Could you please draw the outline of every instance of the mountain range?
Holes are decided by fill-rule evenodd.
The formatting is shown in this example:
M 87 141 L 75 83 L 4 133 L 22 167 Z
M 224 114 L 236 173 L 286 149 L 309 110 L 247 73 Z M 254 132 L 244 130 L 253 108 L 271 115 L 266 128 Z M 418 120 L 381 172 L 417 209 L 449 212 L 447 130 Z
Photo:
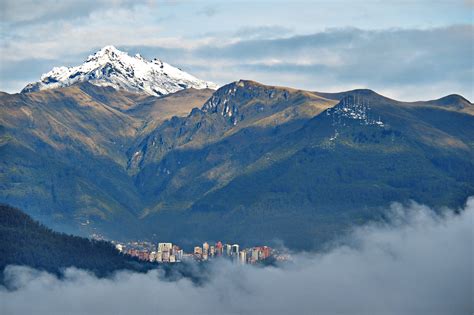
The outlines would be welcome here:
M 384 211 L 392 201 L 405 202 L 412 200 L 436 207 L 445 206 L 460 207 L 474 190 L 474 105 L 460 95 L 451 95 L 432 101 L 400 102 L 363 88 L 334 94 L 267 85 L 248 80 L 240 80 L 220 87 L 180 72 L 160 61 L 146 62 L 141 56 L 131 57 L 111 47 L 106 47 L 87 59 L 83 66 L 55 69 L 17 94 L 0 93 L 0 201 L 22 208 L 38 220 L 56 229 L 83 235 L 98 233 L 114 239 L 146 238 L 152 240 L 170 240 L 185 246 L 199 242 L 220 240 L 253 245 L 260 243 L 282 244 L 300 249 L 316 248 L 357 224 L 384 219 Z M 150 66 L 146 71 L 139 70 L 142 65 Z

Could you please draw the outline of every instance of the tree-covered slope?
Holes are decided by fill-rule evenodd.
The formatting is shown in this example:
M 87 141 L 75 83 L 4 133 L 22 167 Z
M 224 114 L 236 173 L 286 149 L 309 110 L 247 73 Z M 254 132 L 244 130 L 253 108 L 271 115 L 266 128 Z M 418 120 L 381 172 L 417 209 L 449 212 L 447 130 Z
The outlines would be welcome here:
M 18 206 L 47 224 L 87 235 L 96 231 L 116 239 L 151 237 L 189 243 L 220 239 L 250 244 L 280 240 L 293 247 L 308 248 L 317 246 L 353 225 L 380 217 L 381 211 L 394 201 L 407 202 L 411 200 L 435 206 L 461 206 L 468 196 L 474 194 L 474 126 L 473 105 L 461 96 L 452 95 L 436 100 L 421 102 L 402 102 L 387 98 L 369 90 L 356 90 L 338 93 L 321 93 L 264 85 L 251 81 L 237 81 L 224 86 L 212 94 L 206 90 L 186 90 L 160 98 L 135 94 L 84 84 L 24 95 L 0 94 L 0 179 L 0 201 Z
M 23 265 L 56 273 L 67 267 L 75 267 L 88 270 L 102 276 L 117 270 L 123 269 L 144 270 L 150 267 L 130 257 L 120 254 L 111 243 L 103 241 L 97 241 L 70 235 L 55 232 L 34 220 L 20 210 L 1 203 L 0 208 L 0 272 L 8 265 Z
M 345 94 L 337 105 L 306 121 L 292 132 L 281 134 L 275 129 L 256 128 L 244 129 L 231 136 L 198 150 L 183 150 L 169 153 L 159 165 L 158 169 L 166 168 L 171 174 L 158 176 L 158 184 L 163 177 L 175 178 L 187 170 L 197 169 L 212 157 L 213 161 L 241 166 L 239 174 L 220 187 L 210 189 L 212 182 L 201 180 L 199 171 L 187 175 L 192 188 L 208 190 L 182 212 L 163 209 L 145 220 L 159 225 L 163 238 L 173 234 L 174 222 L 179 222 L 181 228 L 197 239 L 219 239 L 220 234 L 243 243 L 282 240 L 289 246 L 301 248 L 317 247 L 353 225 L 379 218 L 392 201 L 407 202 L 413 200 L 436 207 L 443 206 L 457 207 L 463 204 L 468 196 L 474 194 L 474 154 L 472 140 L 474 136 L 474 120 L 471 114 L 430 103 L 403 103 L 388 99 L 370 91 L 361 90 Z M 167 202 L 186 200 L 191 190 L 189 186 L 168 197 Z

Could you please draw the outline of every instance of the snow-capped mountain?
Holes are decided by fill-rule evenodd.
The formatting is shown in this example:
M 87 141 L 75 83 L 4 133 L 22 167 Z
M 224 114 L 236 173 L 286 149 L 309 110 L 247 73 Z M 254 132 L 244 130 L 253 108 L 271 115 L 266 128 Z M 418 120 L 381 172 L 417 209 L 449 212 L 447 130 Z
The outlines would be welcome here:
M 201 80 L 185 72 L 158 59 L 154 59 L 151 61 L 146 60 L 140 55 L 131 56 L 126 53 L 119 50 L 112 46 L 106 46 L 94 54 L 89 56 L 82 65 L 74 67 L 55 67 L 49 72 L 42 75 L 40 81 L 28 84 L 21 92 L 30 92 L 67 86 L 79 82 L 87 81 L 95 85 L 102 86 L 109 86 L 119 89 L 123 89 L 134 92 L 145 92 L 151 95 L 160 96 L 175 92 L 188 88 L 202 89 L 206 88 L 217 89 L 217 85 L 211 82 Z

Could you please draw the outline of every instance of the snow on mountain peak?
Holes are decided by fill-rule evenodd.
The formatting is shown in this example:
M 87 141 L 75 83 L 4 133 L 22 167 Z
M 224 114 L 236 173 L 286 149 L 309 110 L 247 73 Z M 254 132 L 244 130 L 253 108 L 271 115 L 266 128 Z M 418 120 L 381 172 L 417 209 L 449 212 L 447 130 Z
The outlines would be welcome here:
M 49 72 L 42 75 L 40 81 L 28 84 L 21 92 L 32 92 L 42 90 L 68 86 L 75 83 L 87 81 L 98 86 L 109 86 L 119 89 L 135 92 L 144 92 L 152 95 L 159 96 L 175 92 L 186 88 L 205 89 L 203 88 L 218 89 L 217 85 L 211 82 L 207 82 L 199 79 L 156 58 L 151 61 L 146 60 L 139 54 L 132 56 L 125 52 L 119 50 L 113 46 L 108 45 L 88 57 L 82 65 L 74 67 L 55 67 Z

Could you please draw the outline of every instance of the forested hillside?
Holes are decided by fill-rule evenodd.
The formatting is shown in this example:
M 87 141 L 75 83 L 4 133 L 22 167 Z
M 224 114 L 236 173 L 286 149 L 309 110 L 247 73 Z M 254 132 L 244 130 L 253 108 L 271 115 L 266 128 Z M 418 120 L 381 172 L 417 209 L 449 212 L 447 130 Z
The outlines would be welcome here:
M 55 273 L 59 272 L 64 268 L 72 266 L 91 271 L 98 275 L 102 276 L 119 269 L 131 269 L 139 271 L 144 271 L 151 266 L 138 261 L 131 257 L 119 253 L 110 242 L 98 241 L 55 232 L 35 221 L 18 209 L 2 204 L 0 208 L 0 272 L 9 264 L 28 266 Z

